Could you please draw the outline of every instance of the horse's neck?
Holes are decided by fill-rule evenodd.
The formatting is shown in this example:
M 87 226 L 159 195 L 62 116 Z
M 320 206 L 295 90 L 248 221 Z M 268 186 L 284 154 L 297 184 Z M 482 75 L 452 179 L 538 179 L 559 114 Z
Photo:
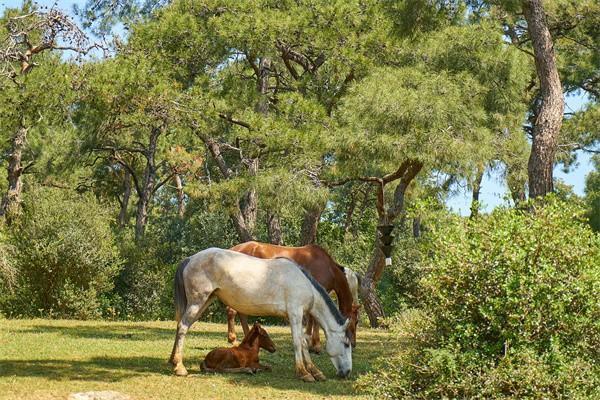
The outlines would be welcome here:
M 339 308 L 342 314 L 348 317 L 352 311 L 352 305 L 354 301 L 353 296 L 346 277 L 344 273 L 335 266 L 337 271 L 334 281 L 335 281 L 333 290 L 338 298 Z
M 313 306 L 309 312 L 317 321 L 324 330 L 327 336 L 329 336 L 329 333 L 334 330 L 340 328 L 340 326 L 337 322 L 335 317 L 332 313 L 325 301 L 316 289 L 313 288 L 313 298 L 314 296 Z
M 259 336 L 258 332 L 252 332 L 241 342 L 239 347 L 243 347 L 249 349 L 251 349 L 258 348 L 260 339 Z

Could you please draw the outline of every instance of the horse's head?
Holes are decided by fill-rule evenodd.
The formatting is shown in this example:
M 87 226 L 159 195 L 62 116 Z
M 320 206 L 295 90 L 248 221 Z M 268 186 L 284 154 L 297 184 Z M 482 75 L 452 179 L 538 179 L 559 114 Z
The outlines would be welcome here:
M 349 322 L 348 326 L 346 330 L 346 334 L 350 341 L 353 348 L 355 348 L 356 344 L 356 336 L 357 328 L 359 320 L 359 313 L 360 305 L 353 303 L 350 315 L 348 316 Z
M 270 337 L 265 329 L 257 322 L 256 322 L 252 328 L 257 330 L 257 331 L 259 343 L 259 347 L 260 347 L 266 350 L 271 353 L 275 352 L 276 348 Z
M 349 375 L 352 369 L 352 347 L 351 342 L 347 335 L 347 330 L 351 322 L 348 318 L 343 325 L 338 329 L 332 330 L 327 338 L 326 346 L 326 350 L 335 368 L 338 377 L 345 378 Z

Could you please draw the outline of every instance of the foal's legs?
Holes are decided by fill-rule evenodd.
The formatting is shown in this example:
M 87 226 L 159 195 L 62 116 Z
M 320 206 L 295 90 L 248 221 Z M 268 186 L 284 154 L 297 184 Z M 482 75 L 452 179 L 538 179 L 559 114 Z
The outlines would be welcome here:
M 302 321 L 302 315 L 292 315 L 288 315 L 291 329 L 294 348 L 295 362 L 296 375 L 304 381 L 307 382 L 313 382 L 316 380 L 306 368 L 304 362 L 303 349 L 304 343 Z
M 179 376 L 186 376 L 188 373 L 183 363 L 183 348 L 185 336 L 192 324 L 197 321 L 213 299 L 210 292 L 205 295 L 199 296 L 194 304 L 188 304 L 187 308 L 178 324 L 174 345 L 171 357 L 171 361 L 174 373 Z

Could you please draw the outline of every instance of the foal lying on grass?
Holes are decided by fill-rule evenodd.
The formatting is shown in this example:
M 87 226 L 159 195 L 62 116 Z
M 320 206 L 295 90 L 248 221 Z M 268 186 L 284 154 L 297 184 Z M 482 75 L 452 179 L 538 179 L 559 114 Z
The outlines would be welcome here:
M 201 365 L 202 371 L 207 372 L 246 373 L 254 373 L 261 370 L 271 370 L 270 366 L 260 364 L 258 355 L 260 347 L 272 353 L 276 351 L 275 346 L 264 328 L 263 329 L 257 321 L 245 337 L 239 346 L 228 348 L 217 348 L 208 353 Z

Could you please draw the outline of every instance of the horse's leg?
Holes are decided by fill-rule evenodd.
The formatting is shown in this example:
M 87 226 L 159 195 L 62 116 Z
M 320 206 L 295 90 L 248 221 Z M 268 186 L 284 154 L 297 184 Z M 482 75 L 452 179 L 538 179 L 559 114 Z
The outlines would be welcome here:
M 312 336 L 311 341 L 312 351 L 317 354 L 320 354 L 322 349 L 321 347 L 320 338 L 320 326 L 317 321 L 312 318 L 313 322 Z
M 204 362 L 201 365 L 201 369 L 203 372 L 216 373 L 248 373 L 252 374 L 256 371 L 252 368 L 247 367 L 235 368 L 210 368 L 206 366 Z
M 316 381 L 306 368 L 304 364 L 303 349 L 304 343 L 302 321 L 302 315 L 289 315 L 288 317 L 291 329 L 294 348 L 295 362 L 296 375 L 304 381 L 307 382 L 313 382 Z
M 227 307 L 227 312 L 228 334 L 228 342 L 231 343 L 235 343 L 237 339 L 235 329 L 235 316 L 238 312 L 232 308 L 228 306 Z
M 248 367 L 240 367 L 238 368 L 222 368 L 218 370 L 214 370 L 217 372 L 232 373 L 244 373 L 253 374 L 255 373 L 255 369 Z
M 264 364 L 258 363 L 258 369 L 262 371 L 272 371 L 272 367 L 268 364 Z
M 174 373 L 179 376 L 186 376 L 188 373 L 183 363 L 183 347 L 186 333 L 194 322 L 198 320 L 210 303 L 212 299 L 211 294 L 209 293 L 203 296 L 199 296 L 194 304 L 189 304 L 186 310 L 178 324 L 176 335 L 171 362 L 173 366 Z
M 242 328 L 244 332 L 244 336 L 246 336 L 248 334 L 249 330 L 248 319 L 247 315 L 239 313 L 239 317 Z
M 325 375 L 315 366 L 310 357 L 310 354 L 307 346 L 303 346 L 302 350 L 304 361 L 306 368 L 314 378 L 318 381 L 325 381 L 326 379 Z M 319 324 L 315 323 L 315 327 L 318 328 Z
M 321 352 L 321 348 L 318 335 L 319 335 L 319 326 L 312 316 L 307 315 L 307 321 L 306 334 L 308 339 L 308 343 L 309 351 L 318 354 Z M 315 343 L 315 330 L 317 338 Z

